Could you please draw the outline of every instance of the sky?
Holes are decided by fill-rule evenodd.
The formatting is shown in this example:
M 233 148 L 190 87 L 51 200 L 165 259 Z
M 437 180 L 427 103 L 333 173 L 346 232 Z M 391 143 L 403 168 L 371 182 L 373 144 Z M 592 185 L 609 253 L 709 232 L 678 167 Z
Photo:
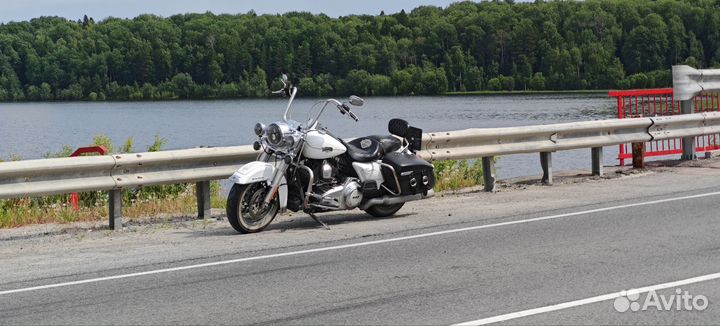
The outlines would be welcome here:
M 122 18 L 131 18 L 144 13 L 150 13 L 166 17 L 174 14 L 191 13 L 203 13 L 209 10 L 216 14 L 223 13 L 245 13 L 252 10 L 259 14 L 271 13 L 272 14 L 293 11 L 308 11 L 314 13 L 324 13 L 332 17 L 354 14 L 379 14 L 382 9 L 387 14 L 398 12 L 403 9 L 407 11 L 421 5 L 434 5 L 444 7 L 459 0 L 289 0 L 285 1 L 271 0 L 120 0 L 0 0 L 0 22 L 5 23 L 12 21 L 22 21 L 42 16 L 59 16 L 74 20 L 81 19 L 85 14 L 98 21 L 110 16 Z

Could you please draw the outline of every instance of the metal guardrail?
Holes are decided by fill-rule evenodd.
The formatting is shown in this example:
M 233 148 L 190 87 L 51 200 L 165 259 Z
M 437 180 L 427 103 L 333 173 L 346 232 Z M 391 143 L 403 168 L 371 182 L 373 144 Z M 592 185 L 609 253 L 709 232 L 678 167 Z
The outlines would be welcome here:
M 116 188 L 129 188 L 163 184 L 196 182 L 228 178 L 244 163 L 255 160 L 259 154 L 250 146 L 202 148 L 168 151 L 114 155 L 115 164 L 112 170 L 111 174 L 116 184 Z
M 424 135 L 424 144 L 421 156 L 428 160 L 451 159 L 464 159 L 525 153 L 550 152 L 583 148 L 599 147 L 634 141 L 652 139 L 647 130 L 652 124 L 651 120 L 647 118 L 634 119 L 589 121 L 557 124 L 499 128 L 471 129 L 458 131 L 429 133 Z
M 110 226 L 113 230 L 122 225 L 122 190 L 152 185 L 196 182 L 198 209 L 198 218 L 210 217 L 210 180 L 224 179 L 232 175 L 242 164 L 256 159 L 258 153 L 249 146 L 237 146 L 235 147 L 201 148 L 155 152 L 47 159 L 20 161 L 0 163 L 0 199 L 43 196 L 76 192 L 109 191 L 109 218 Z
M 680 101 L 680 105 L 682 114 L 692 114 L 695 110 L 696 103 L 693 99 L 698 93 L 707 92 L 720 91 L 720 69 L 695 69 L 686 65 L 676 65 L 672 66 L 673 84 L 673 90 L 675 99 Z M 692 160 L 696 159 L 696 139 L 690 136 L 682 137 L 682 158 L 685 160 Z
M 7 162 L 0 163 L 0 198 L 28 197 L 45 195 L 102 190 L 109 190 L 114 189 L 116 185 L 111 175 L 111 171 L 115 164 L 114 159 L 110 156 L 89 156 L 85 157 L 61 158 Z
M 257 153 L 251 146 L 200 148 L 157 152 L 33 160 L 0 163 L 0 199 L 49 195 L 75 192 L 110 191 L 110 224 L 112 229 L 122 224 L 122 190 L 152 185 L 197 182 L 198 208 L 199 217 L 209 216 L 210 204 L 210 192 L 209 181 L 227 178 L 244 163 L 255 160 Z M 481 158 L 485 172 L 485 190 L 494 191 L 493 157 L 521 153 L 540 153 L 540 159 L 543 170 L 543 183 L 552 184 L 552 165 L 551 152 L 584 148 L 592 148 L 592 174 L 602 175 L 602 147 L 606 146 L 680 137 L 689 137 L 720 132 L 720 112 L 685 115 L 647 118 L 617 119 L 503 128 L 472 129 L 453 131 L 427 133 L 423 135 L 423 146 L 418 155 L 429 161 L 435 160 Z
M 716 91 L 720 90 L 720 69 L 695 69 L 686 65 L 676 65 L 672 67 L 673 83 L 673 88 L 676 101 L 677 100 L 683 101 L 690 100 L 699 93 L 705 91 Z
M 238 146 L 235 147 L 201 148 L 167 151 L 97 156 L 88 156 L 18 161 L 0 163 L 0 199 L 28 197 L 103 190 L 116 190 L 162 184 L 172 184 L 213 180 L 227 178 L 242 164 L 254 160 L 258 153 L 249 146 Z
M 648 129 L 648 133 L 653 137 L 653 140 L 661 140 L 675 138 L 692 137 L 710 134 L 715 134 L 720 132 L 720 112 L 706 112 L 702 113 L 674 116 L 666 116 L 649 118 L 653 121 L 653 125 Z

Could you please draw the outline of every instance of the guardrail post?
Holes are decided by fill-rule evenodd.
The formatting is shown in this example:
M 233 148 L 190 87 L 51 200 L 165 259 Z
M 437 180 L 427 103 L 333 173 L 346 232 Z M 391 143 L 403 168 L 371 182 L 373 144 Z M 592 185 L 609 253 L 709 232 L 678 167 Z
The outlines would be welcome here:
M 681 160 L 696 160 L 697 158 L 695 151 L 696 149 L 696 139 L 694 135 L 690 137 L 682 137 L 682 148 L 683 152 Z M 680 102 L 682 114 L 690 114 L 694 113 L 695 106 L 694 99 L 686 100 Z
M 604 174 L 603 171 L 603 147 L 594 147 L 592 148 L 591 148 L 592 170 L 592 175 L 598 176 L 602 176 Z
M 198 215 L 198 219 L 208 218 L 211 217 L 211 200 L 210 185 L 210 181 L 202 181 L 196 183 L 196 192 Z
M 114 230 L 118 230 L 122 229 L 122 214 L 123 192 L 120 188 L 116 190 L 109 190 L 109 225 L 110 229 Z
M 540 155 L 541 166 L 543 171 L 542 183 L 546 185 L 552 185 L 553 180 L 552 173 L 552 152 L 541 152 Z
M 640 169 L 644 168 L 644 163 L 645 143 L 643 142 L 639 143 L 632 143 L 633 163 L 633 168 L 637 168 Z
M 484 190 L 488 192 L 495 192 L 495 186 L 494 163 L 494 157 L 490 156 L 491 157 L 482 157 L 482 163 L 484 183 Z

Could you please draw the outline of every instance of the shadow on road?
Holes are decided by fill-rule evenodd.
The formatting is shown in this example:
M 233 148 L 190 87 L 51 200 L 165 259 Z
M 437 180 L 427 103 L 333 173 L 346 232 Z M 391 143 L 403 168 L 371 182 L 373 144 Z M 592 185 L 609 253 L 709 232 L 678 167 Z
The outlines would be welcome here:
M 310 230 L 315 229 L 325 231 L 324 227 L 315 221 L 309 215 L 299 212 L 291 215 L 283 215 L 276 218 L 263 232 L 278 232 L 282 233 L 291 230 Z M 401 213 L 388 217 L 374 217 L 362 212 L 332 212 L 330 213 L 317 214 L 319 218 L 329 226 L 331 230 L 336 226 L 348 223 L 379 220 L 404 218 L 416 215 L 418 213 Z M 232 228 L 227 220 L 216 222 L 226 225 L 226 228 L 214 228 L 210 229 L 196 230 L 187 236 L 192 237 L 227 236 L 243 236 Z

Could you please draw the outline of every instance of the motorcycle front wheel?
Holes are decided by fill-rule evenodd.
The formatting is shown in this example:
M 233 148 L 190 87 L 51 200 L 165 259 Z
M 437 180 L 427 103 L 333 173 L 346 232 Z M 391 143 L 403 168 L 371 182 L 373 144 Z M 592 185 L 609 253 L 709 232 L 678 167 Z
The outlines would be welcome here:
M 234 184 L 228 196 L 227 203 L 227 212 L 228 220 L 233 228 L 240 233 L 251 233 L 260 232 L 269 225 L 278 213 L 279 207 L 277 196 L 267 205 L 264 207 L 263 202 L 270 188 L 264 181 L 250 184 Z

